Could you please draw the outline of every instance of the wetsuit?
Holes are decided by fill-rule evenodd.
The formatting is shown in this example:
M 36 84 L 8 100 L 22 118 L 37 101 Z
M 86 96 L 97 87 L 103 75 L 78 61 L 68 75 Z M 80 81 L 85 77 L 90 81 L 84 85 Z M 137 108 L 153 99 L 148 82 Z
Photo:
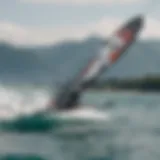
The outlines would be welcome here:
M 65 84 L 67 85 L 63 86 L 59 93 L 58 93 L 56 98 L 55 105 L 56 109 L 61 110 L 73 109 L 74 108 L 79 104 L 80 96 L 81 96 L 81 92 L 77 90 L 74 90 L 70 84 Z
M 93 80 L 91 80 L 87 82 L 87 80 L 85 83 L 79 84 L 79 85 L 78 89 L 77 87 L 73 87 L 73 83 L 70 82 L 66 84 L 62 87 L 60 91 L 57 95 L 56 99 L 55 104 L 56 109 L 61 110 L 65 110 L 77 108 L 80 102 L 80 99 L 83 92 L 88 88 L 92 86 L 93 86 L 97 79 L 96 78 Z

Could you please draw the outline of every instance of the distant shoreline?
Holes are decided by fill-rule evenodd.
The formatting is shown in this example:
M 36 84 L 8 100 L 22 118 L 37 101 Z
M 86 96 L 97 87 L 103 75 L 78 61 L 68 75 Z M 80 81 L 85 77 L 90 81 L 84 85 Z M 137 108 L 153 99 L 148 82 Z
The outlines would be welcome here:
M 101 90 L 116 92 L 121 92 L 123 91 L 140 93 L 153 92 L 160 92 L 160 76 L 153 76 L 149 75 L 144 77 L 135 79 L 121 79 L 111 78 L 107 80 L 102 80 L 95 84 L 94 85 L 92 88 L 92 90 Z
M 118 89 L 117 90 L 103 89 L 88 89 L 87 93 L 88 92 L 89 92 L 93 93 L 95 92 L 98 93 L 96 92 L 103 93 L 113 93 L 117 94 L 115 93 L 120 94 L 118 93 L 126 94 L 124 93 L 131 94 L 136 94 L 140 95 L 145 94 L 154 94 L 159 95 L 160 93 L 160 91 L 147 91 L 133 90 L 129 89 L 131 90 L 126 90 L 120 89 L 122 90 Z

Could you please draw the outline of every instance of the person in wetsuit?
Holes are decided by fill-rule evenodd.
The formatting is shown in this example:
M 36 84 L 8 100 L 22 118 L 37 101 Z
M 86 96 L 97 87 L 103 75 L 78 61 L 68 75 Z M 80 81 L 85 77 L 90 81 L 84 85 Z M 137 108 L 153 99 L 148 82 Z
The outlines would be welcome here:
M 55 103 L 55 108 L 59 110 L 65 110 L 72 109 L 76 108 L 79 103 L 80 97 L 81 95 L 81 91 L 73 89 L 71 85 L 68 83 L 66 84 L 62 87 L 60 91 L 57 95 Z
M 74 87 L 73 88 L 74 84 L 70 82 L 65 84 L 66 85 L 63 85 L 61 89 L 60 88 L 60 92 L 57 95 L 55 102 L 55 108 L 58 110 L 68 110 L 77 108 L 80 102 L 81 94 L 82 96 L 83 91 L 93 85 L 96 81 L 96 79 L 93 80 L 85 83 L 84 83 L 80 85 L 78 86 L 80 87 Z

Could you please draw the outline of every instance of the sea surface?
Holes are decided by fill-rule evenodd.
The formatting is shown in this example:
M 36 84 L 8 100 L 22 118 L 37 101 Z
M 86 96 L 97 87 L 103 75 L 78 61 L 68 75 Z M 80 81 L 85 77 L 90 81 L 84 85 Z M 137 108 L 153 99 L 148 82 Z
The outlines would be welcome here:
M 153 93 L 127 92 L 95 91 L 89 91 L 82 98 L 82 104 L 93 105 L 97 110 L 111 114 L 110 115 L 110 119 L 105 122 L 98 121 L 95 123 L 89 124 L 73 125 L 63 126 L 56 129 L 52 128 L 50 131 L 32 132 L 23 133 L 14 131 L 15 132 L 0 130 L 0 159 L 22 159 L 33 159 L 37 160 L 41 159 L 46 160 L 160 160 L 160 93 Z M 33 85 L 21 85 L 23 86 L 15 85 L 0 85 L 0 110 L 1 120 L 14 117 L 25 114 L 31 114 L 40 109 L 44 109 L 49 102 L 51 97 L 51 91 L 49 87 L 41 87 Z

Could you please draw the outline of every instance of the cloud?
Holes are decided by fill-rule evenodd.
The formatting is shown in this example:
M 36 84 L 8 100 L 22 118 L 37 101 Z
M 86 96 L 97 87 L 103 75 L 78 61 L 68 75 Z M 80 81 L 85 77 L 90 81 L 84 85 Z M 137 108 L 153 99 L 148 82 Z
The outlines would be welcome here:
M 160 39 L 160 20 L 153 18 L 151 18 L 149 17 L 146 22 L 144 29 L 144 31 L 142 33 L 142 38 L 144 39 L 148 38 L 147 39 L 151 38 L 152 39 Z
M 140 1 L 141 0 L 20 0 L 21 2 L 32 3 L 38 3 L 36 4 L 40 3 L 38 4 L 42 3 L 45 4 L 49 3 L 56 4 L 73 4 L 78 5 L 97 4 L 116 4 L 114 3 L 119 4 L 125 4 L 132 3 Z
M 103 19 L 100 21 L 96 23 L 91 23 L 86 25 L 70 26 L 65 26 L 54 28 L 50 28 L 32 27 L 28 27 L 22 26 L 8 22 L 0 22 L 0 41 L 3 41 L 8 42 L 12 44 L 19 45 L 35 45 L 50 44 L 59 42 L 65 40 L 80 40 L 85 38 L 93 34 L 97 34 L 101 35 L 106 36 L 108 35 L 110 31 L 112 31 L 115 25 L 119 21 L 109 18 L 106 19 L 108 20 Z
M 81 40 L 94 34 L 102 36 L 107 38 L 107 37 L 111 35 L 112 32 L 122 25 L 125 21 L 125 19 L 121 19 L 108 17 L 105 17 L 95 23 L 90 23 L 85 25 L 65 26 L 55 28 L 53 28 L 28 27 L 22 26 L 15 24 L 7 22 L 0 22 L 0 41 L 4 41 L 12 44 L 19 45 L 39 45 L 52 44 L 63 41 L 64 40 Z M 145 39 L 150 39 L 148 38 L 156 39 L 154 38 L 160 39 L 160 21 L 157 20 L 152 18 L 148 18 L 144 28 L 141 33 L 140 38 Z

